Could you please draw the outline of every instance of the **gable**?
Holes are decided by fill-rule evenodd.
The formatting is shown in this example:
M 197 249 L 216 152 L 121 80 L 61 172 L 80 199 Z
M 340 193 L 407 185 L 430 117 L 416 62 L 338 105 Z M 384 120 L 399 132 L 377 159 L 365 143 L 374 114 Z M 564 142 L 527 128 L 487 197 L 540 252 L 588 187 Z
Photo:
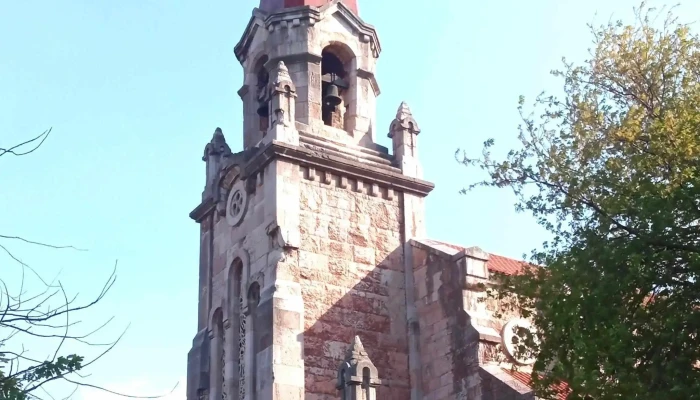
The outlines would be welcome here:
M 521 272 L 523 267 L 528 264 L 524 261 L 498 255 L 492 253 L 488 253 L 489 259 L 487 262 L 487 267 L 489 271 L 511 275 L 515 275 Z M 462 246 L 440 241 L 429 239 L 420 239 L 420 242 L 424 244 L 446 253 L 451 256 L 463 251 L 467 250 L 467 248 Z

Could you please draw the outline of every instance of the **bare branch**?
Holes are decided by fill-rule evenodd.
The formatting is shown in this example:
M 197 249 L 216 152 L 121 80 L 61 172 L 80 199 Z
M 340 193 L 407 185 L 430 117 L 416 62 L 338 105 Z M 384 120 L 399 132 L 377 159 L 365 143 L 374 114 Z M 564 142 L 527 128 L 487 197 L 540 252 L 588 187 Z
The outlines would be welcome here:
M 54 245 L 41 242 L 32 241 L 21 237 L 15 236 L 1 235 L 0 233 L 0 238 L 5 239 L 18 240 L 30 244 L 51 248 L 56 249 L 72 249 L 78 251 L 88 251 L 85 249 L 77 248 L 71 245 L 59 246 L 61 245 Z
M 52 129 L 50 128 L 41 134 L 33 138 L 18 144 L 6 149 L 0 147 L 0 157 L 7 154 L 11 154 L 17 156 L 21 156 L 29 154 L 37 150 L 44 142 L 48 137 Z M 40 141 L 28 150 L 24 151 L 19 150 L 22 147 L 31 144 L 37 141 Z
M 92 388 L 122 397 L 126 398 L 143 399 L 155 399 L 162 398 L 174 392 L 174 390 L 179 386 L 179 382 L 173 387 L 169 393 L 163 395 L 149 396 L 138 396 L 121 393 L 104 388 L 86 383 L 78 382 L 71 380 L 67 378 L 63 377 L 64 380 L 75 384 L 80 386 Z

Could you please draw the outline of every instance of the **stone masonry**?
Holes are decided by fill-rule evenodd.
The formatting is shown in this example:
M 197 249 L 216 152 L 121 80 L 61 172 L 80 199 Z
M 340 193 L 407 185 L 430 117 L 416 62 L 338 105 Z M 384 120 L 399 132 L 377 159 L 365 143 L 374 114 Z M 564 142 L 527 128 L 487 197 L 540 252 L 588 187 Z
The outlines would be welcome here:
M 513 366 L 527 369 L 528 360 L 517 360 L 504 341 L 518 315 L 502 320 L 493 315 L 503 305 L 484 303 L 482 283 L 488 285 L 489 271 L 510 268 L 507 273 L 516 273 L 520 263 L 485 253 L 477 248 L 465 249 L 425 239 L 424 199 L 434 187 L 422 178 L 417 139 L 421 131 L 408 105 L 402 102 L 387 132 L 392 141 L 393 152 L 375 143 L 375 102 L 380 90 L 373 73 L 381 48 L 375 29 L 360 19 L 355 0 L 261 0 L 234 51 L 246 74 L 239 94 L 243 102 L 242 152 L 233 153 L 219 128 L 205 148 L 206 175 L 202 201 L 189 215 L 200 224 L 200 246 L 198 327 L 188 358 L 187 400 L 227 400 L 364 400 L 531 399 L 529 388 L 512 375 Z

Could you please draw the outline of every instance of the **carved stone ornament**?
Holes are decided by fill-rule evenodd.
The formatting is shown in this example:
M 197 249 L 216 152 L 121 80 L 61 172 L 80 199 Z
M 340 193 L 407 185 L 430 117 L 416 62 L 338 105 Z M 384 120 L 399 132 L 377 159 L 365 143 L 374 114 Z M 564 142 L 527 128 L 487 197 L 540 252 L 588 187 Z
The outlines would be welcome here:
M 229 225 L 234 227 L 239 225 L 242 221 L 247 210 L 247 204 L 248 198 L 245 186 L 245 182 L 239 180 L 234 184 L 229 193 L 226 209 L 226 219 Z
M 375 396 L 363 396 L 361 389 L 374 393 L 375 388 L 381 385 L 381 381 L 378 377 L 378 371 L 370 359 L 361 342 L 359 336 L 355 336 L 353 341 L 346 352 L 345 358 L 338 368 L 336 388 L 341 391 L 341 398 L 349 400 L 370 399 L 375 399 Z
M 402 102 L 399 107 L 395 118 L 391 123 L 389 132 L 388 137 L 391 138 L 398 132 L 404 130 L 408 130 L 411 134 L 418 135 L 421 131 L 421 130 L 416 122 L 410 109 L 406 102 Z
M 523 357 L 523 355 L 518 354 L 518 343 L 520 340 L 517 334 L 519 328 L 524 328 L 534 333 L 530 322 L 524 319 L 518 318 L 511 320 L 504 326 L 501 334 L 503 347 L 506 354 L 519 365 L 532 365 L 535 361 L 535 357 Z
M 245 399 L 246 395 L 246 321 L 246 317 L 243 308 L 243 294 L 238 300 L 241 307 L 239 311 L 240 318 L 239 319 L 240 323 L 239 328 L 239 352 L 238 356 L 239 366 L 239 382 L 238 386 L 239 390 L 238 399 Z M 243 290 L 241 290 L 242 294 Z

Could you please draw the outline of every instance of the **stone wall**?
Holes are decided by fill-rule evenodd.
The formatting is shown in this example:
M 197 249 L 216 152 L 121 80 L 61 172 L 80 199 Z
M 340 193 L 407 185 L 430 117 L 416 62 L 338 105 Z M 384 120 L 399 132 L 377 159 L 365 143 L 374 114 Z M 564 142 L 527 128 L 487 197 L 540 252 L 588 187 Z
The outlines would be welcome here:
M 351 180 L 304 167 L 300 195 L 300 232 L 299 265 L 301 289 L 305 307 L 304 357 L 305 361 L 306 400 L 339 399 L 336 387 L 337 371 L 345 351 L 355 335 L 360 337 L 383 382 L 376 395 L 383 400 L 404 400 L 409 398 L 407 339 L 403 262 L 401 249 L 399 196 L 384 188 L 372 187 L 361 181 Z
M 478 347 L 479 334 L 471 325 L 469 317 L 463 306 L 463 287 L 464 277 L 460 276 L 460 270 L 450 255 L 442 253 L 426 246 L 414 246 L 413 250 L 415 289 L 420 329 L 420 352 L 422 367 L 422 376 L 423 398 L 427 400 L 476 399 L 480 398 Z

